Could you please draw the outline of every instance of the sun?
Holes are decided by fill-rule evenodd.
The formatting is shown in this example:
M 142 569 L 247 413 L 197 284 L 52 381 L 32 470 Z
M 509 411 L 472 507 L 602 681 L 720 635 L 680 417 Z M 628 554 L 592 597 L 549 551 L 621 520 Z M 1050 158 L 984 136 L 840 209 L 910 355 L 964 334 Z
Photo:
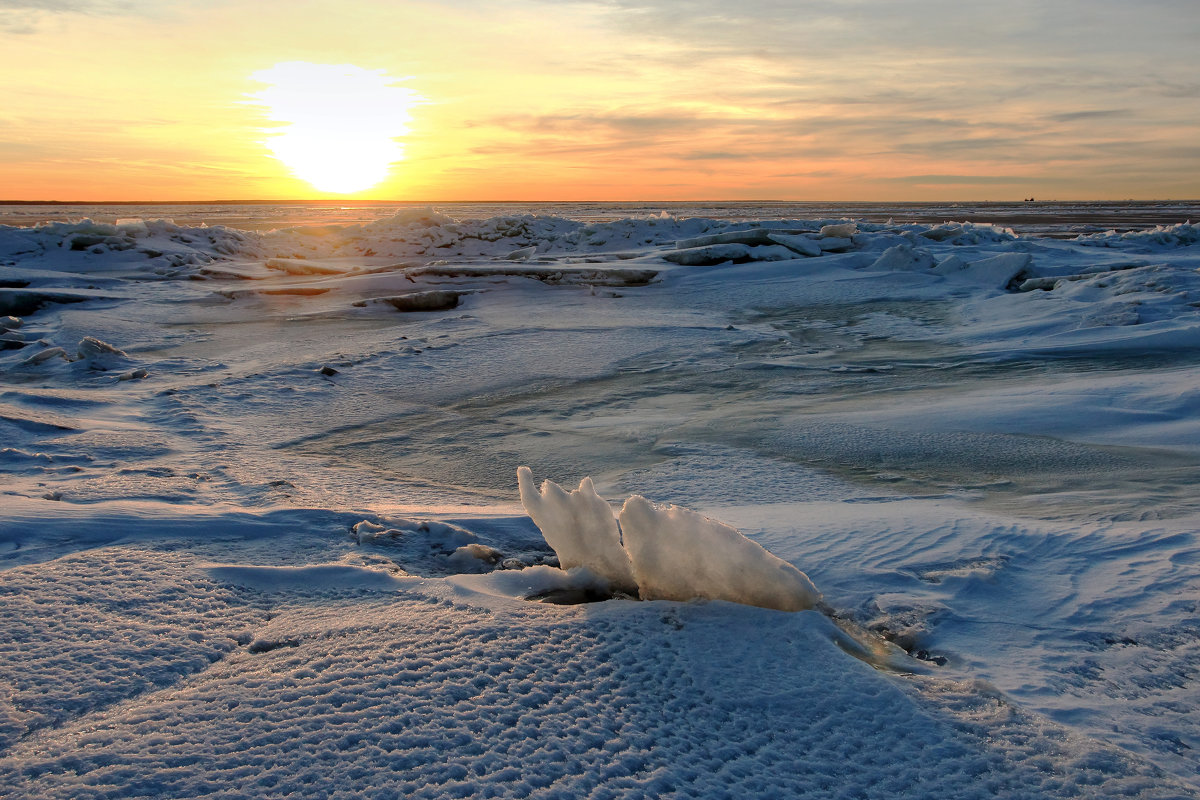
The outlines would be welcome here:
M 374 187 L 386 178 L 393 164 L 403 159 L 403 149 L 396 139 L 407 132 L 412 108 L 423 100 L 415 91 L 395 84 L 400 80 L 386 75 L 383 70 L 371 70 L 348 64 L 334 65 L 287 61 L 249 76 L 267 87 L 250 95 L 252 103 L 266 108 L 268 117 L 282 126 L 263 129 L 269 134 L 263 144 L 298 177 L 324 193 L 351 194 Z

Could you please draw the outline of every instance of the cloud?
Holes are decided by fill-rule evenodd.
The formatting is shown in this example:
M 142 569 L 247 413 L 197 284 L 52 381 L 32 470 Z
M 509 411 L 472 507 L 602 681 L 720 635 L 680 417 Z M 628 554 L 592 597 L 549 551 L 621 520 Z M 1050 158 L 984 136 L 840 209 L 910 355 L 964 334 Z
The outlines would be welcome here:
M 81 6 L 91 5 L 94 0 L 0 0 L 0 11 L 9 10 L 32 10 L 64 12 L 78 11 Z
M 1053 121 L 1066 122 L 1094 119 L 1106 119 L 1124 117 L 1130 114 L 1129 109 L 1101 109 L 1099 110 L 1086 110 L 1053 114 L 1047 118 Z
M 1200 82 L 1163 82 L 1156 88 L 1161 95 L 1165 97 L 1180 99 L 1193 99 L 1200 98 Z
M 136 13 L 153 8 L 157 4 L 143 0 L 0 0 L 0 11 L 32 11 L 39 12 L 93 14 L 99 15 Z
M 726 161 L 741 160 L 747 157 L 745 153 L 726 151 L 693 151 L 679 154 L 679 158 L 684 160 L 701 161 Z
M 1043 178 L 1025 175 L 1015 176 L 980 175 L 944 175 L 931 174 L 927 175 L 912 175 L 891 177 L 882 179 L 883 182 L 904 184 L 921 185 L 1024 185 L 1043 181 Z
M 164 10 L 161 3 L 156 3 L 149 0 L 0 0 L 0 29 L 16 34 L 36 34 L 47 20 L 56 16 L 160 16 Z
M 656 109 L 652 114 L 580 112 L 567 115 L 509 116 L 482 121 L 477 124 L 506 131 L 510 136 L 498 138 L 487 146 L 490 153 L 516 156 L 586 154 L 652 153 L 660 158 L 690 161 L 766 161 L 791 158 L 826 159 L 893 154 L 925 156 L 932 159 L 996 153 L 996 161 L 1031 159 L 1031 148 L 1045 140 L 1035 125 L 1003 126 L 961 112 L 958 116 L 934 116 L 906 113 L 897 107 L 878 114 L 876 109 L 852 109 L 853 113 L 841 113 L 836 109 L 815 115 L 801 104 L 785 115 L 737 115 L 691 112 L 686 109 Z
M 1200 16 L 1193 13 L 1195 0 L 1150 0 L 1135 5 L 1121 0 L 1012 0 L 1004 4 L 962 4 L 956 0 L 839 0 L 738 0 L 578 0 L 647 59 L 658 59 L 673 80 L 658 107 L 615 114 L 585 110 L 541 127 L 530 119 L 514 120 L 513 132 L 526 125 L 539 146 L 567 136 L 592 137 L 596 151 L 627 146 L 677 161 L 726 165 L 770 160 L 815 162 L 861 160 L 863 176 L 889 159 L 892 176 L 905 165 L 927 185 L 961 185 L 949 181 L 1032 181 L 1056 171 L 1089 170 L 1102 177 L 1112 160 L 1141 159 L 1147 173 L 1200 168 L 1187 146 L 1189 132 L 1200 127 L 1200 108 L 1171 100 L 1200 97 L 1195 75 L 1195 41 L 1200 40 Z
M 873 63 L 918 52 L 924 55 L 984 53 L 1017 49 L 1022 35 L 1039 32 L 1040 3 L 1033 0 L 1014 0 L 1002 5 L 975 4 L 966 9 L 956 0 L 918 0 L 901 4 L 890 0 L 842 0 L 836 4 L 821 0 L 745 0 L 733 5 L 724 0 L 598 0 L 595 5 L 609 10 L 613 25 L 632 32 L 690 45 L 704 52 L 754 53 L 766 58 L 786 61 L 799 54 L 827 58 L 869 59 Z M 1078 1 L 1073 4 L 1086 14 L 1088 7 Z
M 1072 173 L 1102 181 L 1114 165 L 1141 164 L 1145 175 L 1200 175 L 1200 160 L 1190 144 L 1200 126 L 1194 44 L 1200 37 L 1195 0 L 1012 0 L 1004 4 L 963 4 L 957 0 L 737 0 L 465 0 L 455 4 L 413 0 L 302 3 L 305 14 L 283 0 L 235 6 L 231 0 L 64 0 L 0 0 L 0 33 L 43 33 L 44 41 L 26 40 L 29 48 L 62 46 L 62 63 L 75 65 L 76 75 L 119 75 L 126 99 L 106 109 L 102 82 L 25 73 L 13 48 L 9 71 L 46 97 L 11 98 L 7 111 L 37 109 L 58 125 L 79 141 L 78 120 L 137 112 L 191 118 L 221 104 L 211 86 L 234 93 L 235 66 L 262 47 L 276 57 L 353 61 L 419 76 L 421 92 L 438 101 L 417 117 L 406 141 L 413 171 L 422 165 L 503 175 L 495 184 L 518 183 L 528 171 L 552 191 L 559 176 L 588 172 L 637 185 L 631 170 L 653 171 L 663 185 L 704 186 L 691 175 L 721 174 L 730 186 L 779 185 L 774 197 L 824 178 L 842 196 L 866 196 L 881 186 L 901 196 L 915 175 L 927 186 L 964 186 L 936 176 L 999 178 Z M 165 44 L 179 51 L 179 60 L 158 56 Z M 127 127 L 144 133 L 151 123 L 145 119 Z M 247 123 L 226 116 L 231 132 Z M 145 64 L 146 81 L 129 64 Z M 28 130 L 49 131 L 45 121 Z

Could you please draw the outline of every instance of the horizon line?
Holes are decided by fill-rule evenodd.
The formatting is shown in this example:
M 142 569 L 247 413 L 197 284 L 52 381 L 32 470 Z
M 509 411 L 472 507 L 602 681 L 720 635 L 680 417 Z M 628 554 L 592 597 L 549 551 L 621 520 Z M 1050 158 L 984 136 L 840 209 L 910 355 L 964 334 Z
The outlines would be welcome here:
M 71 205 L 102 205 L 125 206 L 148 205 L 290 205 L 313 204 L 348 205 L 436 205 L 499 204 L 565 204 L 580 203 L 618 205 L 627 204 L 824 204 L 943 204 L 947 203 L 1000 204 L 1025 203 L 1200 203 L 1200 198 L 1130 198 L 1037 200 L 1033 198 L 1009 199 L 988 199 L 948 198 L 936 200 L 798 200 L 763 199 L 644 200 L 427 200 L 337 199 L 320 198 L 316 199 L 221 199 L 199 200 L 12 200 L 0 199 L 0 206 Z

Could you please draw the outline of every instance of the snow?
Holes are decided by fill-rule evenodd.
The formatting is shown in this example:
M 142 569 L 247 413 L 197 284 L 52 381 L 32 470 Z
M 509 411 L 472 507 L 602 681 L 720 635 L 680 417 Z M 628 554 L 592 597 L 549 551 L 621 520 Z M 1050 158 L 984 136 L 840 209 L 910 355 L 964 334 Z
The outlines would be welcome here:
M 922 702 L 835 647 L 832 628 L 817 614 L 766 618 L 731 607 L 680 607 L 641 613 L 627 607 L 596 613 L 498 603 L 493 611 L 464 603 L 450 595 L 420 592 L 391 599 L 345 598 L 277 614 L 230 654 L 183 684 L 109 710 L 105 726 L 67 725 L 36 750 L 16 744 L 23 768 L 16 776 L 47 798 L 119 791 L 128 796 L 197 796 L 217 791 L 230 796 L 417 797 L 474 796 L 753 796 L 776 791 L 789 795 L 885 791 L 911 796 L 987 797 L 999 792 L 1074 795 L 1155 793 L 1154 780 L 1121 755 L 1076 738 L 1063 739 L 995 699 L 949 688 L 934 703 Z M 865 724 L 856 712 L 866 701 L 886 711 Z M 1055 763 L 1070 765 L 1069 775 L 1053 774 Z M 886 771 L 876 760 L 888 752 Z
M 742 221 L 641 213 L 608 221 L 502 208 L 480 219 L 414 208 L 372 221 L 288 227 L 266 206 L 256 230 L 174 223 L 140 207 L 118 223 L 84 220 L 0 229 L 0 795 L 18 797 L 1109 797 L 1176 798 L 1200 796 L 1199 682 L 1200 448 L 1200 238 L 1191 222 L 1065 238 L 1017 234 L 1006 224 L 772 218 L 762 207 Z
M 404 587 L 405 582 L 386 571 L 353 565 L 323 564 L 324 565 L 281 566 L 214 565 L 204 570 L 214 579 L 222 583 L 254 589 L 261 592 L 311 592 L 324 593 L 339 590 L 382 591 L 395 591 Z

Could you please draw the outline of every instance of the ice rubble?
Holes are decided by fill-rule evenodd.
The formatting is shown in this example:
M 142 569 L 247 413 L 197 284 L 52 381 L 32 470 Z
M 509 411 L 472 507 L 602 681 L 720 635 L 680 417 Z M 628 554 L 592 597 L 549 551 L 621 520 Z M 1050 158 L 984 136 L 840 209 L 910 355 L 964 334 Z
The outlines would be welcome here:
M 247 262 L 258 262 L 260 272 L 297 276 L 332 276 L 361 268 L 361 259 L 456 258 L 487 258 L 509 264 L 572 254 L 622 253 L 622 258 L 645 248 L 671 248 L 662 257 L 683 266 L 704 266 L 727 262 L 776 261 L 859 249 L 903 234 L 915 244 L 918 238 L 956 245 L 1006 244 L 1017 238 L 1010 230 L 970 223 L 896 226 L 844 220 L 725 221 L 696 218 L 633 218 L 593 224 L 554 216 L 522 214 L 479 219 L 456 219 L 431 209 L 412 208 L 366 224 L 308 226 L 256 232 L 217 226 L 180 226 L 169 220 L 122 220 L 115 225 L 87 220 L 49 223 L 32 227 L 0 226 L 0 264 L 84 274 L 133 272 L 162 278 L 263 277 L 243 270 Z M 1183 240 L 1194 233 L 1191 228 L 1167 231 L 1172 240 Z
M 789 248 L 777 245 L 755 246 L 739 243 L 724 243 L 671 251 L 664 254 L 663 259 L 681 266 L 711 266 L 727 262 L 740 263 L 755 261 L 765 262 L 790 260 L 797 257 L 797 253 Z
M 934 257 L 926 250 L 917 250 L 907 243 L 902 243 L 893 246 L 884 251 L 870 266 L 871 271 L 927 271 L 933 269 L 936 264 Z M 950 259 L 958 259 L 955 255 Z
M 914 231 L 924 238 L 957 246 L 992 244 L 1002 244 L 1014 241 L 1019 238 L 1013 229 L 985 223 L 957 222 L 947 222 L 942 224 L 929 227 L 921 226 L 909 226 L 909 229 Z
M 1113 247 L 1125 244 L 1134 244 L 1167 247 L 1186 247 L 1200 242 L 1200 225 L 1187 222 L 1171 225 L 1158 225 L 1151 229 L 1118 233 L 1114 231 L 1078 236 L 1075 240 L 1078 244 L 1090 246 Z
M 976 284 L 1001 289 L 1007 288 L 1010 283 L 1026 273 L 1032 261 L 1032 257 L 1025 253 L 1005 253 L 975 261 L 965 262 L 954 257 L 940 263 L 932 270 L 936 273 L 950 277 L 968 280 Z
M 577 489 L 569 493 L 547 479 L 539 491 L 535 488 L 531 471 L 523 466 L 517 470 L 522 504 L 557 554 L 564 569 L 580 567 L 609 581 L 614 589 L 638 594 L 643 600 L 689 600 L 697 598 L 722 600 L 784 611 L 812 609 L 820 599 L 820 593 L 804 573 L 777 557 L 726 524 L 674 506 L 658 506 L 640 496 L 629 497 L 619 514 L 619 527 L 608 504 L 596 493 L 590 478 L 584 478 Z

